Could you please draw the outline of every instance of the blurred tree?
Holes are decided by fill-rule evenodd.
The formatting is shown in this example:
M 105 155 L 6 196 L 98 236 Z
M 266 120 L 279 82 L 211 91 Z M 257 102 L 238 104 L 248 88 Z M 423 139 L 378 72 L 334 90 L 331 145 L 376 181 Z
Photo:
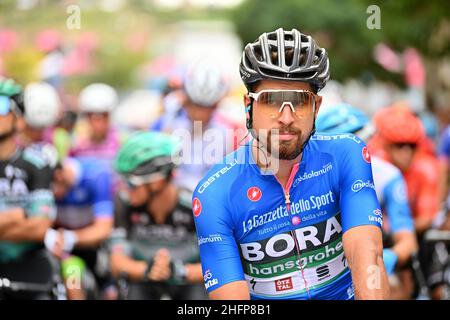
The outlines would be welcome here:
M 296 28 L 306 33 L 312 34 L 320 46 L 326 47 L 330 57 L 332 78 L 340 80 L 351 77 L 361 77 L 366 80 L 375 77 L 387 80 L 392 80 L 398 84 L 403 84 L 403 79 L 401 75 L 389 73 L 376 64 L 372 58 L 374 45 L 380 42 L 385 42 L 400 52 L 409 46 L 414 46 L 426 57 L 430 56 L 434 57 L 446 55 L 450 52 L 450 41 L 448 34 L 439 29 L 445 28 L 445 21 L 449 19 L 450 1 L 432 0 L 428 1 L 416 0 L 406 1 L 342 0 L 338 1 L 330 0 L 283 0 L 273 1 L 247 0 L 230 12 L 230 18 L 235 24 L 237 32 L 245 44 L 250 42 L 263 32 L 271 31 L 281 27 L 287 29 Z M 379 5 L 381 14 L 381 29 L 367 29 L 367 20 L 371 14 L 366 12 L 368 6 L 374 4 Z M 441 39 L 438 34 L 443 34 Z

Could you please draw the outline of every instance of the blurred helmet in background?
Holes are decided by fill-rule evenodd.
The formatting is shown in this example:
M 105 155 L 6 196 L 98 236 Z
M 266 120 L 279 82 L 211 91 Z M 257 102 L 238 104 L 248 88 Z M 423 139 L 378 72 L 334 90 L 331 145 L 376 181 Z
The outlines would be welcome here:
M 55 88 L 50 85 L 50 84 L 42 82 L 43 83 L 31 83 L 26 86 L 24 93 L 25 122 L 30 126 L 34 128 L 46 128 L 55 125 L 59 119 L 61 110 L 61 101 Z
M 318 91 L 324 87 L 330 76 L 329 65 L 329 61 L 326 50 L 317 46 L 314 39 L 310 36 L 306 35 L 295 29 L 287 31 L 280 28 L 275 31 L 262 34 L 259 38 L 245 46 L 240 65 L 240 70 L 241 78 L 247 88 L 250 89 L 251 85 L 261 80 L 268 79 L 275 79 L 293 81 L 300 81 L 309 83 Z
M 374 116 L 374 122 L 377 130 L 381 138 L 391 143 L 413 143 L 415 144 L 419 142 L 423 139 L 425 134 L 423 126 L 419 118 L 404 105 L 395 105 L 379 110 Z
M 176 164 L 171 160 L 179 149 L 179 141 L 175 138 L 167 134 L 156 132 L 142 132 L 137 132 L 130 136 L 120 149 L 115 160 L 115 169 L 130 182 L 135 185 L 139 185 L 152 180 L 151 177 L 162 178 L 168 178 Z
M 227 93 L 228 85 L 223 72 L 217 64 L 206 60 L 202 60 L 190 66 L 186 72 L 184 79 L 184 88 L 187 95 L 191 102 L 204 107 L 208 107 L 215 106 L 222 98 Z
M 349 104 L 342 103 L 330 106 L 325 110 L 320 109 L 316 122 L 316 127 L 317 131 L 321 132 L 334 133 L 353 133 L 360 130 L 368 124 L 369 120 L 367 116 L 361 111 L 357 109 Z
M 117 106 L 118 102 L 118 95 L 115 89 L 107 84 L 99 83 L 93 83 L 84 88 L 81 92 L 79 98 L 79 108 L 80 112 L 85 113 L 109 113 Z

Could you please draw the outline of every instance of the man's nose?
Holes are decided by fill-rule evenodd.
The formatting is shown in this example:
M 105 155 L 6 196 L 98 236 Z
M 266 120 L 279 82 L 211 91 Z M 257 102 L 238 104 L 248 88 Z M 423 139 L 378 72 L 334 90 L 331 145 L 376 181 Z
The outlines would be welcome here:
M 294 113 L 291 106 L 289 104 L 285 103 L 280 109 L 280 111 L 278 120 L 281 124 L 282 123 L 287 126 L 293 123 L 295 119 L 294 117 Z

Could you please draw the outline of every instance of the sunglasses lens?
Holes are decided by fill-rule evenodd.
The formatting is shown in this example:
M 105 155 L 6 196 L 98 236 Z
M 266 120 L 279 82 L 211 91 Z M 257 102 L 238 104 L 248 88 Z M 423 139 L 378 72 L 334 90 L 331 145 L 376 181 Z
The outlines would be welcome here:
M 290 90 L 282 91 L 269 91 L 262 91 L 259 95 L 257 101 L 262 110 L 268 113 L 272 116 L 277 116 L 281 107 L 286 103 L 292 106 L 295 112 L 299 116 L 304 116 L 304 115 L 312 112 L 312 108 L 314 99 L 314 95 L 312 92 L 304 91 L 288 91 Z
M 395 147 L 399 149 L 401 149 L 407 147 L 414 150 L 415 149 L 417 148 L 417 144 L 413 143 L 395 143 L 394 146 Z
M 9 98 L 9 97 L 4 96 L 0 96 L 0 115 L 3 116 L 7 115 L 11 110 L 11 102 Z

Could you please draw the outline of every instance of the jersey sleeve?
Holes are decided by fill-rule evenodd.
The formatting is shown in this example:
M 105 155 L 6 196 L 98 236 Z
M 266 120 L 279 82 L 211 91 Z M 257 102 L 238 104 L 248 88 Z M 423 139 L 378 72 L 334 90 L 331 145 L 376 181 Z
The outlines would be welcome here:
M 44 217 L 54 221 L 56 217 L 56 206 L 54 196 L 51 190 L 52 170 L 45 160 L 32 150 L 24 150 L 24 157 L 30 164 L 30 168 L 28 173 L 30 176 L 29 195 L 25 210 L 28 217 Z
M 102 170 L 92 181 L 93 201 L 92 209 L 94 214 L 96 218 L 105 218 L 103 217 L 113 218 L 114 207 L 112 197 L 112 182 L 111 173 L 106 170 Z
M 128 211 L 127 207 L 121 198 L 119 193 L 115 198 L 114 205 L 114 227 L 108 239 L 107 244 L 108 248 L 111 253 L 117 253 L 131 257 L 132 255 L 132 247 L 128 239 L 128 230 L 130 226 L 128 219 Z
M 381 228 L 382 224 L 382 214 L 377 197 L 373 180 L 371 161 L 369 152 L 367 147 L 363 142 L 352 135 L 347 139 L 341 140 L 342 144 L 339 149 L 338 154 L 339 179 L 340 195 L 340 206 L 342 214 L 343 233 L 354 227 L 365 225 L 373 225 Z
M 200 194 L 197 189 L 193 196 L 193 212 L 196 227 L 205 287 L 208 292 L 215 290 L 228 283 L 245 279 L 240 259 L 239 251 L 234 236 L 231 218 L 231 214 L 228 210 L 225 202 L 220 195 L 215 196 L 210 193 L 206 194 Z
M 440 157 L 445 159 L 448 161 L 450 161 L 450 127 L 449 125 L 442 135 L 442 139 L 440 144 L 439 147 L 438 153 Z
M 414 232 L 414 225 L 408 201 L 406 184 L 402 176 L 400 175 L 391 180 L 386 186 L 383 191 L 388 219 L 389 222 L 390 232 L 395 233 L 401 231 L 409 231 Z

